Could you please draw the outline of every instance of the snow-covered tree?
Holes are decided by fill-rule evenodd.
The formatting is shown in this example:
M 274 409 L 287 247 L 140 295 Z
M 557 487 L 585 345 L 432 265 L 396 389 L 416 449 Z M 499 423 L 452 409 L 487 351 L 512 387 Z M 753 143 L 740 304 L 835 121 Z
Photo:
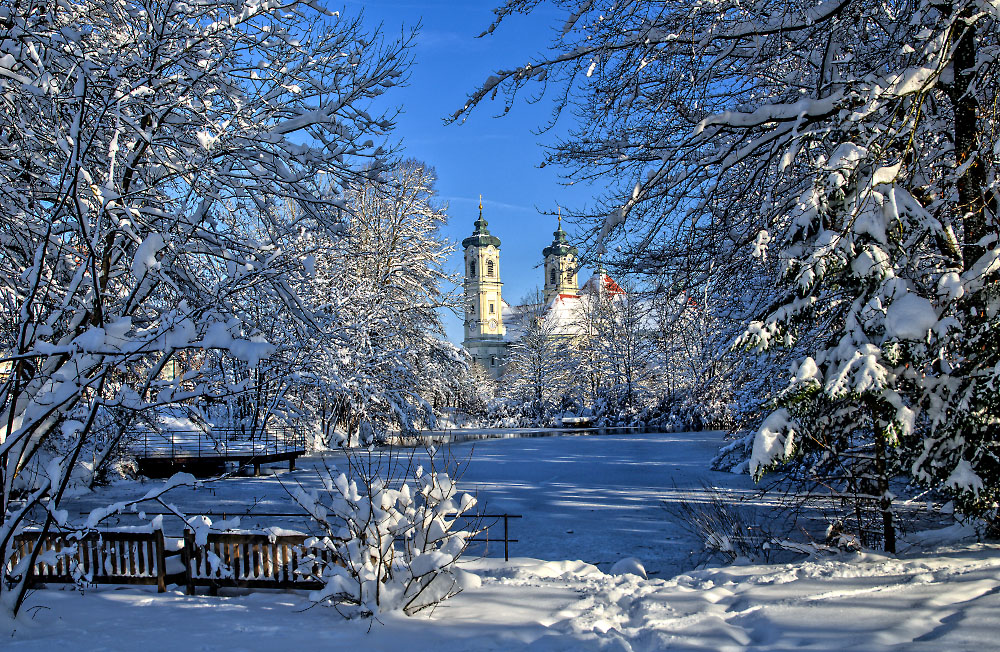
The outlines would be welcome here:
M 771 374 L 760 368 L 750 379 L 739 354 L 731 350 L 731 343 L 743 330 L 742 318 L 747 314 L 753 298 L 736 295 L 727 287 L 723 278 L 708 278 L 701 286 L 675 290 L 667 278 L 659 282 L 650 299 L 651 309 L 655 316 L 657 356 L 660 369 L 658 388 L 664 395 L 665 406 L 679 423 L 693 429 L 737 427 L 759 408 L 760 400 L 741 400 L 740 396 L 748 382 L 753 383 L 756 395 L 766 394 L 759 384 L 767 382 Z
M 649 301 L 636 285 L 622 281 L 624 287 L 615 283 L 612 290 L 605 287 L 608 278 L 601 269 L 594 278 L 599 279 L 590 293 L 581 299 L 577 317 L 583 336 L 573 343 L 583 371 L 592 381 L 592 400 L 604 400 L 616 406 L 616 411 L 637 409 L 650 398 L 660 371 L 656 353 L 656 327 Z
M 544 303 L 531 303 L 529 308 L 522 317 L 522 332 L 520 337 L 510 345 L 501 384 L 501 390 L 505 396 L 521 405 L 520 411 L 536 418 L 544 416 L 562 408 L 564 402 L 574 391 L 574 361 L 571 338 L 560 331 L 555 320 L 545 318 Z
M 596 250 L 612 249 L 623 264 L 644 269 L 668 268 L 702 275 L 710 262 L 718 274 L 736 274 L 747 254 L 767 255 L 784 280 L 743 340 L 757 350 L 794 345 L 802 349 L 785 401 L 787 423 L 770 422 L 761 430 L 752 466 L 759 471 L 809 447 L 795 414 L 836 437 L 845 426 L 873 460 L 871 495 L 883 513 L 885 546 L 892 547 L 891 499 L 886 482 L 893 461 L 905 461 L 914 478 L 956 493 L 968 507 L 996 516 L 998 486 L 995 412 L 998 249 L 998 53 L 1000 49 L 1000 11 L 989 1 L 867 3 L 860 0 L 787 1 L 607 2 L 554 1 L 568 16 L 550 56 L 499 72 L 473 93 L 455 119 L 503 90 L 509 102 L 533 81 L 557 88 L 556 112 L 569 108 L 577 116 L 569 133 L 553 145 L 546 161 L 567 166 L 572 177 L 610 179 L 610 192 L 587 214 L 578 215 Z M 499 9 L 493 31 L 509 14 L 530 11 L 543 0 L 512 0 Z
M 435 418 L 432 407 L 435 393 L 445 391 L 453 381 L 469 373 L 459 350 L 445 340 L 438 309 L 456 306 L 456 298 L 445 289 L 451 280 L 443 265 L 452 248 L 439 231 L 447 218 L 443 209 L 434 203 L 434 171 L 416 160 L 391 164 L 380 180 L 362 180 L 348 188 L 339 230 L 324 235 L 310 234 L 295 246 L 309 257 L 309 275 L 303 291 L 316 316 L 314 332 L 304 334 L 310 339 L 310 354 L 300 377 L 312 387 L 312 411 L 320 414 L 331 429 L 339 425 L 349 444 L 383 435 L 389 428 L 407 431 L 424 424 L 433 427 Z
M 65 517 L 57 507 L 70 482 L 88 467 L 81 463 L 89 449 L 98 465 L 137 413 L 205 395 L 225 396 L 249 391 L 253 378 L 234 381 L 216 365 L 181 365 L 182 378 L 163 373 L 174 363 L 206 354 L 236 361 L 250 371 L 276 351 L 252 307 L 266 303 L 308 320 L 287 276 L 304 262 L 280 245 L 307 220 L 320 229 L 332 224 L 344 185 L 379 173 L 385 153 L 376 143 L 393 126 L 389 116 L 369 113 L 372 100 L 399 82 L 408 61 L 406 42 L 385 42 L 343 14 L 327 14 L 312 2 L 265 3 L 231 0 L 194 4 L 163 1 L 46 0 L 5 3 L 0 12 L 0 296 L 6 318 L 0 334 L 0 357 L 11 369 L 0 378 L 0 565 L 25 514 L 40 505 L 48 510 L 45 529 Z M 0 594 L 16 609 L 23 597 L 24 582 L 10 589 L 0 582 Z M 114 433 L 98 442 L 94 434 L 107 425 Z M 284 207 L 287 201 L 300 208 L 294 219 Z
M 490 374 L 488 370 L 480 364 L 469 361 L 469 373 L 458 378 L 455 391 L 458 407 L 464 412 L 473 417 L 485 417 L 492 401 L 497 398 L 499 391 L 498 383 Z

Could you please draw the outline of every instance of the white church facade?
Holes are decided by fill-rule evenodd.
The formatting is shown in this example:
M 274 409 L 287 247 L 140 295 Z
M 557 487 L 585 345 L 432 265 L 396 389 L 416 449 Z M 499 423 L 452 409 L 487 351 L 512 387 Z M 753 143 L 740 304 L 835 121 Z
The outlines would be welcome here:
M 475 221 L 473 234 L 462 241 L 465 266 L 464 296 L 465 304 L 463 345 L 473 359 L 496 379 L 502 375 L 509 344 L 520 336 L 521 320 L 526 313 L 525 307 L 512 307 L 503 300 L 500 270 L 500 239 L 490 233 L 480 205 L 479 218 Z M 581 302 L 607 291 L 622 293 L 621 289 L 600 267 L 581 289 L 578 285 L 579 254 L 577 248 L 570 244 L 560 219 L 552 243 L 543 249 L 544 265 L 543 305 L 541 311 L 545 319 L 554 319 L 564 326 L 567 335 L 574 335 L 573 322 L 577 321 Z M 531 314 L 539 314 L 538 305 L 528 307 Z

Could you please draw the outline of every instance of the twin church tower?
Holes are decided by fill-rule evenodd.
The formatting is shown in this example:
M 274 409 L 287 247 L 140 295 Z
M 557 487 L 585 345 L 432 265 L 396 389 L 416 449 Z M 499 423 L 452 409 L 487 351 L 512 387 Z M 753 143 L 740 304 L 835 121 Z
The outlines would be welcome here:
M 502 285 L 500 273 L 500 239 L 489 232 L 480 201 L 479 218 L 475 221 L 473 234 L 462 241 L 465 261 L 465 283 L 464 346 L 475 362 L 481 365 L 495 378 L 501 375 L 509 343 L 504 322 L 505 314 L 509 317 L 519 312 L 506 304 L 502 298 Z M 578 249 L 569 244 L 566 232 L 561 228 L 561 216 L 553 242 L 543 250 L 545 275 L 544 300 L 546 304 L 563 295 L 577 296 Z

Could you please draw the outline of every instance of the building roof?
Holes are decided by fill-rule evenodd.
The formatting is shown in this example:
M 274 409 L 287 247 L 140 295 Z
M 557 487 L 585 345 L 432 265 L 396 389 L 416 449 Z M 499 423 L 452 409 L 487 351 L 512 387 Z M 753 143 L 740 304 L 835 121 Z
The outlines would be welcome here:
M 474 222 L 475 228 L 473 235 L 462 240 L 462 249 L 472 246 L 487 246 L 491 245 L 500 248 L 501 243 L 500 239 L 489 232 L 487 222 L 482 216 L 482 206 L 480 203 L 480 211 L 479 218 Z
M 560 219 L 559 225 L 556 231 L 553 233 L 554 239 L 551 245 L 543 249 L 543 256 L 547 258 L 548 256 L 553 255 L 563 256 L 569 254 L 578 257 L 578 251 L 576 247 L 570 245 L 566 233 L 562 228 Z
M 615 301 L 626 296 L 626 291 L 606 273 L 602 266 L 598 265 L 597 269 L 577 294 L 561 293 L 554 296 L 546 303 L 516 306 L 512 306 L 504 302 L 502 313 L 506 331 L 506 341 L 514 342 L 525 334 L 530 318 L 543 318 L 552 328 L 554 333 L 573 337 L 585 334 L 586 324 L 586 316 L 594 309 L 596 301 L 603 297 Z M 656 322 L 654 315 L 646 308 L 647 315 L 643 318 L 646 328 L 655 328 Z
M 551 324 L 554 333 L 570 336 L 582 335 L 585 331 L 584 316 L 588 308 L 589 297 L 573 294 L 562 293 L 553 297 L 548 304 L 544 317 L 547 323 Z
M 603 293 L 612 294 L 625 294 L 625 292 L 600 266 L 580 290 L 580 294 L 599 294 Z

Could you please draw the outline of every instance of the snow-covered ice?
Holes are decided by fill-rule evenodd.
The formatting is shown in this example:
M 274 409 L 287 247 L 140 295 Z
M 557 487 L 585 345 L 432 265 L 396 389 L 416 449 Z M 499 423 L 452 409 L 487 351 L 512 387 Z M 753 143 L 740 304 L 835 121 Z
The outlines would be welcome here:
M 912 535 L 910 542 L 952 546 L 931 553 L 914 549 L 905 558 L 856 553 L 786 564 L 743 565 L 693 570 L 692 548 L 699 546 L 659 504 L 683 496 L 697 500 L 705 482 L 743 496 L 753 489 L 748 477 L 705 470 L 721 438 L 715 433 L 493 440 L 453 448 L 475 450 L 461 486 L 476 489 L 487 510 L 524 514 L 511 533 L 519 539 L 509 563 L 495 557 L 470 560 L 463 565 L 483 581 L 426 615 L 382 614 L 377 622 L 345 622 L 330 609 L 312 608 L 303 592 L 231 592 L 220 597 L 184 595 L 180 588 L 157 595 L 154 588 L 106 587 L 85 591 L 51 589 L 34 591 L 19 621 L 0 623 L 4 650 L 75 649 L 214 650 L 278 650 L 322 647 L 450 651 L 531 650 L 538 652 L 581 650 L 976 650 L 995 649 L 995 632 L 1000 630 L 1000 545 L 954 542 L 969 532 L 960 528 Z M 170 500 L 193 513 L 197 508 L 221 510 L 254 503 L 256 511 L 284 511 L 290 501 L 278 482 L 311 477 L 308 469 L 259 478 L 233 478 L 194 489 L 180 486 Z M 79 511 L 141 492 L 134 486 L 111 488 L 77 501 Z M 624 567 L 645 567 L 649 580 Z

